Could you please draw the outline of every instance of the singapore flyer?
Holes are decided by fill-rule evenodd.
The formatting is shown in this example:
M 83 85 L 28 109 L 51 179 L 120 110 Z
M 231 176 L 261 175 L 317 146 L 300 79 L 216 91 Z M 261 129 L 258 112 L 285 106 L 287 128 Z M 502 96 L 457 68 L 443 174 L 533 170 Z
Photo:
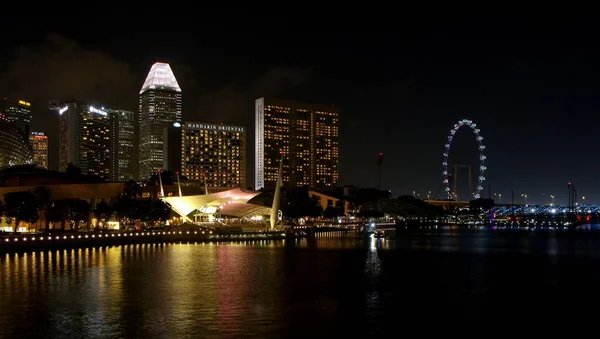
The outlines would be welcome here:
M 480 129 L 478 129 L 476 124 L 467 119 L 464 119 L 457 122 L 451 130 L 445 148 L 443 156 L 443 175 L 444 179 L 443 182 L 448 200 L 452 200 L 455 193 L 451 191 L 450 184 L 450 180 L 451 176 L 449 172 L 448 164 L 450 148 L 455 134 L 461 127 L 467 127 L 471 129 L 475 135 L 479 151 L 479 175 L 477 181 L 477 185 L 474 192 L 469 192 L 473 194 L 473 198 L 477 199 L 481 198 L 481 192 L 483 189 L 483 183 L 485 179 L 484 173 L 486 169 L 485 162 L 486 157 L 484 153 L 485 147 L 482 142 L 483 138 L 480 134 Z

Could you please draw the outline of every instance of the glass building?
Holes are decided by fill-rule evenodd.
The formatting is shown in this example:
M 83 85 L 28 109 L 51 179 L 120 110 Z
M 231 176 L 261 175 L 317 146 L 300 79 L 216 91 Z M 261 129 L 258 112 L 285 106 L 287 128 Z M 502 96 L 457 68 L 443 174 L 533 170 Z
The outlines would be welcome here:
M 280 160 L 283 154 L 284 163 L 283 168 L 283 182 L 285 186 L 294 187 L 327 188 L 335 186 L 339 180 L 339 130 L 338 107 L 333 105 L 318 105 L 286 100 L 267 98 L 260 98 L 255 101 L 255 186 L 257 190 L 264 187 L 273 188 L 276 183 Z
M 110 176 L 110 154 L 111 156 L 110 119 L 108 113 L 103 107 L 80 102 L 70 102 L 68 103 L 56 104 L 50 107 L 58 111 L 59 117 L 59 170 L 65 171 L 69 162 L 81 169 L 82 174 L 91 175 L 96 175 L 108 179 Z
M 32 132 L 29 136 L 29 141 L 32 147 L 33 153 L 33 163 L 40 167 L 48 169 L 48 137 L 42 132 Z
M 110 181 L 125 181 L 134 179 L 135 161 L 134 152 L 135 154 L 135 116 L 134 112 L 116 109 L 106 109 L 109 116 L 111 128 L 110 132 L 111 145 L 110 160 L 111 158 L 110 169 Z
M 18 126 L 4 115 L 0 113 L 0 168 L 4 167 L 28 164 L 32 164 L 32 148 L 28 141 L 27 137 L 26 137 Z
M 8 119 L 16 124 L 21 130 L 25 136 L 29 136 L 31 129 L 32 118 L 31 107 L 31 103 L 23 100 L 19 100 L 13 101 L 4 98 L 0 112 L 4 114 Z
M 177 122 L 180 123 L 182 118 L 182 91 L 169 65 L 170 64 L 158 62 L 153 64 L 139 94 L 139 179 L 144 180 L 149 178 L 152 174 L 157 172 L 162 166 L 164 158 L 163 149 L 163 130 Z

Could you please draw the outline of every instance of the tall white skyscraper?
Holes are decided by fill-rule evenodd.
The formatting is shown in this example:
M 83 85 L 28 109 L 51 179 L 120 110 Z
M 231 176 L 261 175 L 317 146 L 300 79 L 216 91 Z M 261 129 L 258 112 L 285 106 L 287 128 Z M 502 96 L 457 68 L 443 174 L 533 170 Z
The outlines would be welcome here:
M 148 179 L 152 174 L 157 172 L 163 165 L 163 129 L 172 125 L 176 122 L 181 122 L 182 114 L 182 91 L 168 63 L 157 62 L 153 64 L 145 81 L 141 89 L 139 97 L 139 166 L 140 170 L 139 177 L 142 180 Z

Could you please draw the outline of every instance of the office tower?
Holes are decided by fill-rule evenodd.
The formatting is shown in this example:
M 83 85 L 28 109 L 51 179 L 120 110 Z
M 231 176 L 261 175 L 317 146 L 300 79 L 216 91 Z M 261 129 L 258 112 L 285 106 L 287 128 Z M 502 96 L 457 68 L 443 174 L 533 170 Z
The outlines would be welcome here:
M 139 178 L 143 180 L 147 179 L 161 167 L 163 163 L 163 130 L 177 122 L 181 123 L 182 111 L 182 95 L 181 90 L 173 73 L 169 65 L 170 64 L 158 62 L 153 64 L 145 81 L 141 89 L 139 97 L 139 165 L 140 169 Z
M 69 102 L 67 103 L 51 104 L 51 109 L 55 109 L 59 115 L 59 170 L 65 171 L 69 162 L 81 169 L 82 174 L 99 176 L 108 180 L 110 172 L 110 154 L 111 150 L 110 131 L 110 119 L 104 107 L 91 105 L 86 103 L 78 102 Z
M 32 148 L 27 139 L 24 137 L 22 132 L 17 125 L 0 112 L 0 168 L 10 166 L 28 164 L 32 164 Z
M 30 135 L 32 119 L 31 107 L 31 103 L 23 100 L 19 100 L 13 101 L 4 98 L 0 112 L 4 114 L 7 118 L 18 126 L 27 140 L 28 136 Z
M 235 187 L 246 188 L 246 129 L 241 126 L 222 125 L 193 122 L 185 122 L 166 129 L 167 133 L 166 137 L 167 159 L 174 159 L 165 163 L 165 167 L 181 172 L 189 180 L 204 180 L 202 176 L 206 175 L 206 183 L 208 187 Z M 173 168 L 179 160 L 180 167 Z
M 117 109 L 112 109 L 106 108 L 109 118 L 111 127 L 110 132 L 111 151 L 110 154 L 110 181 L 126 181 L 134 178 L 134 154 L 135 150 L 134 146 L 135 140 L 135 116 L 134 112 Z
M 29 141 L 31 145 L 33 152 L 33 163 L 40 167 L 48 169 L 48 137 L 42 132 L 32 132 L 29 136 Z
M 338 183 L 339 173 L 339 131 L 338 106 L 319 105 L 269 98 L 260 98 L 255 101 L 255 144 L 256 150 L 255 157 L 255 189 L 259 189 L 264 187 L 273 188 L 276 182 L 279 164 L 282 155 L 284 156 L 283 177 L 283 185 L 289 187 L 300 187 L 323 188 L 333 187 Z

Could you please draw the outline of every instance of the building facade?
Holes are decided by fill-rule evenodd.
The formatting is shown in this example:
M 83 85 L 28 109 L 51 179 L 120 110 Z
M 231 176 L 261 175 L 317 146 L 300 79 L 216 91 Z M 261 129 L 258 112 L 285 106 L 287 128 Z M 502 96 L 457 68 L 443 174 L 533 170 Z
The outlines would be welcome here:
M 13 101 L 6 98 L 3 101 L 0 113 L 3 113 L 7 118 L 18 126 L 26 137 L 30 134 L 31 130 L 32 118 L 31 107 L 31 103 L 23 100 L 17 100 Z
M 207 187 L 235 187 L 246 188 L 246 165 L 246 128 L 241 126 L 220 125 L 195 122 L 186 122 L 181 124 L 177 123 L 170 127 L 165 129 L 165 154 L 168 154 L 164 163 L 163 167 L 180 172 L 187 180 L 198 181 L 206 181 Z
M 135 116 L 134 112 L 116 109 L 106 109 L 110 120 L 110 139 L 111 143 L 110 158 L 110 181 L 125 181 L 134 179 L 135 175 L 134 171 L 135 167 Z
M 70 162 L 81 169 L 82 174 L 91 175 L 95 175 L 109 180 L 110 173 L 111 138 L 110 131 L 110 119 L 107 111 L 101 106 L 97 107 L 86 103 L 78 102 L 70 102 L 51 106 L 51 109 L 58 111 L 59 117 L 59 170 L 64 172 Z
M 11 119 L 0 113 L 0 168 L 5 167 L 10 167 L 18 165 L 28 164 L 32 164 L 32 148 L 27 139 L 23 134 L 19 127 Z
M 147 77 L 141 89 L 139 97 L 139 169 L 140 167 L 139 179 L 144 180 L 149 178 L 152 174 L 157 172 L 162 166 L 164 158 L 163 147 L 163 136 L 164 128 L 168 127 L 177 122 L 180 123 L 182 116 L 182 92 L 172 71 L 169 64 L 158 62 L 153 64 Z
M 29 141 L 31 145 L 33 153 L 33 163 L 42 168 L 48 169 L 48 137 L 42 132 L 32 132 L 29 136 Z
M 326 188 L 335 186 L 339 179 L 339 128 L 338 107 L 334 106 L 310 104 L 293 101 L 268 98 L 260 98 L 255 101 L 255 181 L 255 189 L 268 188 L 273 188 L 276 182 L 280 158 L 284 158 L 283 173 L 283 181 L 285 187 L 296 187 Z

